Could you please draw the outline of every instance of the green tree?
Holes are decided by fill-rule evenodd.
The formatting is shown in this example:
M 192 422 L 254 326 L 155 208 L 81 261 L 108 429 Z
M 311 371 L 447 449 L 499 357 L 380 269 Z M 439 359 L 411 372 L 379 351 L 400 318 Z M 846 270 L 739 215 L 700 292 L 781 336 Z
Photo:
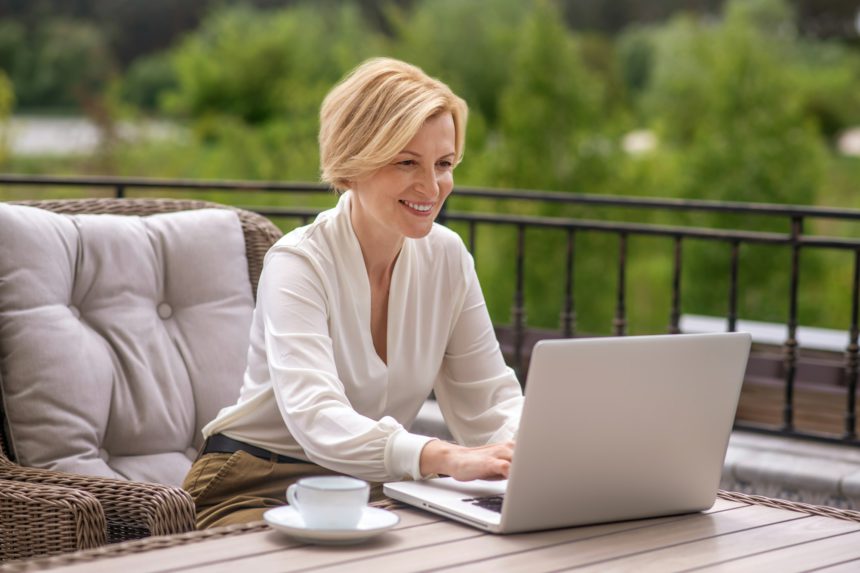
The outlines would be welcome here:
M 353 3 L 328 7 L 325 11 L 308 3 L 284 10 L 267 11 L 241 7 L 220 9 L 209 16 L 200 28 L 177 47 L 171 54 L 175 83 L 158 98 L 166 112 L 190 120 L 196 143 L 211 148 L 197 156 L 209 166 L 200 168 L 210 173 L 212 156 L 222 162 L 220 176 L 313 180 L 318 175 L 317 138 L 319 106 L 326 92 L 344 73 L 375 52 L 379 40 L 368 28 Z
M 799 40 L 790 54 L 793 63 L 791 89 L 800 98 L 804 115 L 813 120 L 825 136 L 832 140 L 843 130 L 860 124 L 860 51 L 852 50 L 843 44 L 830 41 L 819 41 Z
M 683 166 L 678 183 L 678 193 L 686 197 L 718 200 L 812 204 L 821 181 L 825 150 L 813 123 L 804 115 L 802 101 L 792 86 L 792 70 L 783 56 L 795 40 L 789 30 L 790 14 L 778 0 L 730 1 L 723 22 L 717 26 L 685 19 L 674 20 L 658 39 L 653 77 L 646 94 L 646 103 L 666 145 L 665 153 L 675 154 Z M 787 278 L 788 255 L 786 250 L 749 249 L 743 260 L 741 313 L 755 311 L 760 319 L 783 319 L 787 303 L 781 292 Z M 725 313 L 726 287 L 722 278 L 710 283 L 702 280 L 717 269 L 727 269 L 728 248 L 693 244 L 687 252 L 688 270 L 695 283 L 685 294 L 688 311 L 716 314 Z M 712 216 L 695 221 L 717 225 L 745 226 L 742 217 Z M 757 221 L 754 230 L 789 230 Z
M 325 91 L 347 70 L 373 52 L 374 44 L 360 15 L 351 4 L 346 4 L 330 13 L 305 4 L 281 11 L 263 11 L 242 7 L 218 10 L 205 20 L 201 28 L 182 43 L 173 56 L 177 85 L 165 98 L 165 110 L 193 118 L 229 115 L 251 124 L 259 124 L 288 113 L 298 117 L 305 114 L 314 115 Z
M 176 74 L 169 57 L 164 52 L 146 57 L 134 61 L 122 79 L 120 93 L 123 101 L 147 112 L 154 112 L 159 109 L 163 95 L 176 87 Z
M 6 21 L 0 23 L 0 64 L 8 73 L 16 91 L 18 105 L 22 107 L 81 107 L 85 109 L 99 106 L 99 100 L 116 73 L 114 63 L 105 36 L 99 28 L 85 21 L 57 18 L 42 21 L 33 29 L 29 31 L 19 23 Z
M 0 69 L 0 128 L 4 125 L 11 112 L 14 102 L 14 94 L 12 85 L 5 73 Z M 0 164 L 1 166 L 7 153 L 7 143 L 5 140 L 6 129 L 1 129 L 0 134 Z
M 522 25 L 513 59 L 513 71 L 510 82 L 501 93 L 500 149 L 498 155 L 496 183 L 503 186 L 584 191 L 595 191 L 606 171 L 612 149 L 607 137 L 600 133 L 603 87 L 584 65 L 576 44 L 564 25 L 556 7 L 548 2 L 539 1 Z

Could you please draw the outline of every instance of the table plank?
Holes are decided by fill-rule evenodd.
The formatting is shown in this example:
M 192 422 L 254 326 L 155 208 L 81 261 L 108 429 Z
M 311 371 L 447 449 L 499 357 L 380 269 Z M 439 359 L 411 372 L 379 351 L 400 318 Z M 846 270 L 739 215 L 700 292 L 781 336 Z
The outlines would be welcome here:
M 202 563 L 198 566 L 180 569 L 184 573 L 209 573 L 245 571 L 252 571 L 256 573 L 283 572 L 314 569 L 337 563 L 341 569 L 347 568 L 352 571 L 355 563 L 360 563 L 363 559 L 387 552 L 400 552 L 427 545 L 439 545 L 459 540 L 477 538 L 487 534 L 474 528 L 448 521 L 430 523 L 406 529 L 392 531 L 363 544 L 347 546 L 327 546 L 307 545 L 300 547 L 289 546 L 282 550 L 259 555 L 252 555 L 227 561 Z M 412 563 L 413 568 L 417 565 Z
M 385 562 L 384 566 L 394 569 L 414 569 L 419 562 L 421 568 L 427 567 L 423 558 L 412 557 L 413 550 L 426 549 L 429 554 L 452 556 L 456 559 L 455 564 L 463 561 L 461 549 L 451 551 L 447 548 L 452 542 L 471 548 L 471 544 L 483 537 L 496 541 L 504 539 L 498 536 L 487 536 L 478 530 L 445 520 L 452 528 L 457 528 L 455 533 L 442 528 L 437 531 L 424 529 L 413 533 L 404 532 L 403 539 L 395 542 L 390 534 L 384 537 L 393 543 L 384 545 L 377 543 L 358 546 L 352 551 L 342 548 L 308 546 L 300 554 L 289 553 L 289 566 L 285 566 L 285 557 L 274 552 L 241 559 L 231 559 L 228 565 L 224 563 L 224 570 L 237 568 L 252 570 L 256 573 L 311 568 L 315 571 L 329 569 L 341 570 L 346 567 L 362 571 L 375 569 L 380 556 Z M 657 520 L 642 520 L 593 527 L 613 530 L 635 528 Z M 746 506 L 742 503 L 718 499 L 707 512 L 725 511 Z M 582 532 L 593 528 L 576 528 L 549 532 L 563 537 L 588 535 Z M 204 567 L 209 571 L 220 570 L 221 564 L 213 562 Z M 686 516 L 671 516 L 660 520 L 678 519 Z M 420 534 L 420 540 L 406 538 Z M 305 555 L 306 550 L 314 552 L 314 556 Z M 442 519 L 428 513 L 433 520 Z M 199 569 L 182 569 L 189 573 Z M 404 561 L 402 555 L 408 555 Z M 491 556 L 499 554 L 495 551 Z
M 551 545 L 526 551 L 516 552 L 452 567 L 453 571 L 503 570 L 507 572 L 518 571 L 529 573 L 540 571 L 550 571 L 589 564 L 696 540 L 791 520 L 804 519 L 806 515 L 796 512 L 759 506 L 748 506 L 737 509 L 710 514 L 695 514 L 657 525 L 583 540 Z
M 419 563 L 421 569 L 435 569 L 456 566 L 468 561 L 491 559 L 506 553 L 529 551 L 549 545 L 614 534 L 621 531 L 650 527 L 663 523 L 680 519 L 676 516 L 640 521 L 632 521 L 523 534 L 505 535 L 486 534 L 478 538 L 471 538 L 454 541 L 443 545 L 426 545 L 413 550 L 392 552 L 381 554 L 348 564 L 340 562 L 324 567 L 314 569 L 314 573 L 324 573 L 342 571 L 347 565 L 352 573 L 367 571 L 400 571 L 409 570 L 411 565 Z
M 576 571 L 610 572 L 634 570 L 638 573 L 679 571 L 718 563 L 815 540 L 860 530 L 858 523 L 817 516 L 810 517 L 778 523 L 672 546 L 615 560 L 598 562 Z
M 817 570 L 817 573 L 855 573 L 860 570 L 860 559 L 852 559 L 852 560 L 830 566 Z
M 193 567 L 203 563 L 214 563 L 301 547 L 306 544 L 292 540 L 287 536 L 273 530 L 220 537 L 189 544 L 122 556 L 106 558 L 64 567 L 58 570 L 64 573 L 112 573 L 119 571 L 126 573 L 157 573 L 180 570 L 185 567 Z M 443 521 L 443 518 L 423 511 L 408 509 L 397 510 L 401 522 L 392 531 L 405 530 Z
M 733 573 L 758 573 L 762 571 L 778 571 L 782 573 L 802 572 L 832 564 L 839 564 L 846 561 L 860 559 L 860 531 L 857 531 L 797 545 L 741 559 L 729 561 L 709 567 L 701 569 L 701 571 L 729 571 Z
M 476 538 L 469 538 L 448 543 L 442 546 L 434 545 L 419 547 L 413 550 L 382 553 L 350 563 L 338 562 L 325 567 L 315 568 L 314 572 L 339 571 L 348 566 L 351 571 L 367 571 L 414 570 L 417 563 L 422 570 L 457 565 L 467 560 L 496 557 L 501 552 L 510 552 L 519 549 L 525 550 L 538 546 L 614 533 L 620 531 L 654 526 L 658 524 L 683 518 L 688 516 L 668 516 L 661 518 L 621 522 L 540 532 L 536 534 L 525 534 L 501 536 L 497 535 L 486 535 Z M 717 499 L 714 505 L 703 513 L 711 513 L 745 507 L 747 504 Z
M 353 547 L 357 553 L 349 554 L 342 548 L 319 548 L 305 546 L 280 533 L 269 531 L 213 538 L 184 545 L 115 557 L 105 557 L 98 560 L 64 567 L 59 570 L 71 573 L 124 571 L 122 573 L 156 573 L 204 568 L 208 571 L 221 566 L 235 570 L 239 562 L 249 559 L 256 564 L 257 560 L 271 561 L 271 568 L 283 570 L 283 559 L 278 555 L 288 551 L 292 557 L 307 552 L 328 551 L 332 556 L 320 562 L 318 554 L 312 561 L 321 567 L 336 563 L 346 563 L 356 559 L 363 561 L 374 551 L 388 562 L 388 555 L 421 549 L 431 539 L 447 544 L 482 536 L 481 532 L 449 521 L 430 513 L 409 508 L 395 510 L 402 520 L 394 530 L 368 544 Z M 433 523 L 450 524 L 456 531 L 445 533 L 444 542 L 437 537 L 429 536 L 420 528 Z M 719 512 L 747 506 L 743 503 L 717 499 L 713 507 L 706 512 Z M 578 538 L 586 528 L 575 528 L 522 536 L 548 535 L 573 535 Z M 518 536 L 488 536 L 490 548 L 500 540 L 509 540 Z M 659 520 L 643 520 L 620 525 L 623 529 L 631 528 L 630 524 L 657 523 Z M 476 551 L 486 551 L 481 544 Z M 616 529 L 620 524 L 607 524 Z M 413 533 L 407 533 L 410 528 L 417 528 Z M 675 516 L 661 520 L 679 519 Z M 368 552 L 364 553 L 362 547 L 368 547 Z M 427 552 L 434 553 L 434 549 L 427 548 Z M 406 566 L 414 568 L 414 561 Z M 490 552 L 491 557 L 499 553 Z M 447 526 L 442 526 L 443 533 Z

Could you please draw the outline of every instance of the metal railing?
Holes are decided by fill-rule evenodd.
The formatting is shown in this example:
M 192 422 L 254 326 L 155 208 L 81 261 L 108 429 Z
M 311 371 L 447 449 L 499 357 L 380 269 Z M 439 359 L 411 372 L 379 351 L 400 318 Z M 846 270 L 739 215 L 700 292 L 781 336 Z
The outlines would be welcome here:
M 735 331 L 738 318 L 738 278 L 743 246 L 760 244 L 782 246 L 791 251 L 785 339 L 782 345 L 782 389 L 781 423 L 768 425 L 738 421 L 737 428 L 855 445 L 859 445 L 856 414 L 858 367 L 858 300 L 860 296 L 860 239 L 828 236 L 812 236 L 804 233 L 805 222 L 814 219 L 860 222 L 860 210 L 784 205 L 671 199 L 655 199 L 549 192 L 472 188 L 457 188 L 449 204 L 456 204 L 459 198 L 491 200 L 508 203 L 573 205 L 632 209 L 646 212 L 667 211 L 725 213 L 765 217 L 785 221 L 786 232 L 766 232 L 746 230 L 664 225 L 621 221 L 454 211 L 448 207 L 440 216 L 440 222 L 466 224 L 466 244 L 474 253 L 478 227 L 502 226 L 516 229 L 514 288 L 510 325 L 497 328 L 513 367 L 524 373 L 531 343 L 540 338 L 577 336 L 574 272 L 577 258 L 576 238 L 579 233 L 613 234 L 618 240 L 612 333 L 619 336 L 626 335 L 628 321 L 627 290 L 628 242 L 632 236 L 655 236 L 673 240 L 671 303 L 667 332 L 678 333 L 682 305 L 681 284 L 684 243 L 689 240 L 700 240 L 724 244 L 729 252 L 729 289 L 727 295 L 726 331 Z M 825 434 L 798 429 L 795 424 L 795 395 L 799 358 L 797 342 L 800 254 L 805 249 L 835 249 L 853 252 L 853 269 L 850 293 L 849 341 L 839 360 L 831 360 L 833 368 L 839 368 L 845 390 L 842 432 Z M 122 199 L 130 193 L 227 191 L 238 193 L 287 193 L 318 194 L 331 193 L 326 186 L 318 184 L 241 181 L 200 181 L 106 177 L 59 177 L 0 175 L 0 188 L 76 188 L 92 194 L 98 190 Z M 558 331 L 530 328 L 525 321 L 525 260 L 528 229 L 548 229 L 563 233 L 566 238 L 563 298 Z M 319 210 L 297 207 L 250 206 L 233 203 L 272 218 L 294 217 L 306 224 Z

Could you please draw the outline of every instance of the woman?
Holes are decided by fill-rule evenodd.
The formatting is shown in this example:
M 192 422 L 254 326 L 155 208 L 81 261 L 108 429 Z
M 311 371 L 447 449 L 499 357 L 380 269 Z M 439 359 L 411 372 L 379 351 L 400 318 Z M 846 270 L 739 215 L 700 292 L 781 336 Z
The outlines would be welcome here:
M 285 487 L 304 476 L 333 473 L 347 474 L 377 483 L 445 474 L 461 480 L 507 478 L 522 401 L 521 388 L 512 371 L 504 365 L 470 256 L 457 234 L 433 222 L 453 187 L 453 169 L 462 157 L 467 107 L 446 85 L 403 62 L 379 57 L 361 64 L 328 94 L 321 108 L 320 146 L 322 178 L 342 193 L 336 207 L 319 215 L 315 222 L 285 235 L 268 252 L 259 284 L 245 375 L 238 403 L 224 409 L 203 430 L 207 442 L 184 482 L 197 507 L 200 528 L 260 519 L 266 509 L 284 504 Z M 406 431 L 432 389 L 458 445 Z M 382 496 L 377 484 L 371 497 Z

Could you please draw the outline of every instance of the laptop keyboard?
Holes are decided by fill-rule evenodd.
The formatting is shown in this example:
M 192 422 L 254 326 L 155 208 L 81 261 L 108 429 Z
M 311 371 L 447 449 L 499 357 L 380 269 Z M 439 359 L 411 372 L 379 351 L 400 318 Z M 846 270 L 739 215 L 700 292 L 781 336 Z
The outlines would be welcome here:
M 470 498 L 464 498 L 462 501 L 496 512 L 501 513 L 502 509 L 503 499 L 504 499 L 503 495 L 489 495 L 491 496 L 486 496 Z

